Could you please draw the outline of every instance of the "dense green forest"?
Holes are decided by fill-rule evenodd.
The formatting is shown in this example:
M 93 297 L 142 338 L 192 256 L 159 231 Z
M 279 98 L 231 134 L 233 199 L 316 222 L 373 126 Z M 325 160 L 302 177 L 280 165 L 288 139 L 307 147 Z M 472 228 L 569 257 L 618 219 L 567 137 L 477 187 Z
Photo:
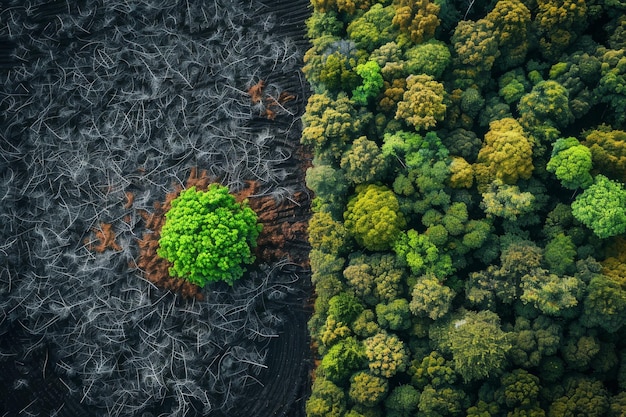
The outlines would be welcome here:
M 315 312 L 308 325 L 320 360 L 306 408 L 308 417 L 571 416 L 626 416 L 626 265 L 626 14 L 626 2 L 618 0 L 436 0 L 311 0 L 313 10 L 307 24 L 311 47 L 305 55 L 304 72 L 313 89 L 303 119 L 302 143 L 311 147 L 315 156 L 305 180 L 316 196 L 309 231 L 312 277 L 316 290 Z

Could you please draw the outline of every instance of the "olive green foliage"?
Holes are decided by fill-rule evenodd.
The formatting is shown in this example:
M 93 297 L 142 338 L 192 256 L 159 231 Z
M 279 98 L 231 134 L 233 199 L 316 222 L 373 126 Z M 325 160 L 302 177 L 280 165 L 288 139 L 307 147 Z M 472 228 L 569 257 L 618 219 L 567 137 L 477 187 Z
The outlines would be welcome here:
M 356 195 L 349 200 L 344 216 L 346 229 L 354 237 L 358 244 L 369 250 L 385 250 L 390 248 L 400 232 L 407 224 L 399 208 L 399 203 L 395 194 L 386 187 L 373 184 L 357 186 Z
M 395 118 L 400 119 L 420 130 L 431 128 L 444 119 L 446 110 L 446 104 L 444 104 L 444 96 L 445 92 L 443 84 L 437 81 L 433 77 L 423 74 L 418 75 L 411 75 L 407 80 L 407 89 L 404 94 L 402 100 L 398 103 Z
M 399 372 L 404 372 L 408 365 L 409 357 L 407 349 L 402 341 L 394 334 L 390 334 L 383 330 L 376 334 L 364 340 L 365 350 L 369 368 L 372 374 L 390 378 Z
M 612 277 L 601 274 L 596 274 L 591 280 L 587 289 L 587 295 L 584 301 L 584 310 L 581 319 L 583 324 L 589 327 L 599 327 L 613 333 L 619 330 L 626 322 L 626 286 L 623 280 L 619 280 Z
M 420 396 L 420 400 L 418 406 L 419 411 L 418 415 L 431 416 L 462 416 L 469 405 L 469 399 L 462 389 L 450 386 L 440 387 L 435 387 L 428 385 L 423 390 Z
M 385 397 L 389 388 L 388 379 L 374 375 L 366 371 L 360 371 L 351 376 L 350 382 L 349 397 L 355 402 L 363 405 L 367 407 L 373 407 L 382 401 Z
M 597 175 L 593 183 L 581 194 L 576 199 L 572 204 L 572 213 L 575 218 L 580 221 L 592 230 L 599 238 L 605 238 L 626 232 L 626 191 L 621 184 L 611 180 L 602 175 Z
M 545 373 L 551 372 L 554 377 L 548 378 L 551 382 L 556 381 L 562 373 L 563 369 L 561 359 L 555 361 L 551 359 L 542 360 L 556 354 L 557 350 L 560 345 L 562 336 L 562 331 L 558 324 L 552 319 L 545 316 L 539 316 L 532 320 L 519 316 L 515 319 L 515 324 L 510 334 L 512 346 L 508 354 L 510 359 L 514 365 L 526 368 L 533 368 L 537 367 L 542 363 L 547 364 L 551 366 L 544 366 Z
M 495 65 L 502 69 L 508 69 L 523 64 L 530 46 L 531 13 L 524 1 L 518 0 L 500 0 L 495 5 L 492 11 L 487 14 L 486 19 L 492 23 L 494 36 L 498 44 L 499 56 L 496 57 Z
M 435 387 L 442 387 L 454 384 L 458 380 L 457 375 L 453 368 L 452 362 L 448 360 L 438 351 L 432 351 L 420 361 L 414 360 L 411 365 L 410 372 L 412 376 L 411 383 L 420 389 L 422 389 L 428 385 Z
M 576 138 L 570 137 L 558 139 L 553 145 L 552 156 L 546 165 L 547 170 L 554 173 L 564 187 L 569 189 L 586 188 L 593 183 L 593 179 L 590 173 L 592 166 L 592 154 L 589 148 L 580 144 Z
M 321 377 L 317 377 L 313 384 L 312 393 L 306 404 L 306 412 L 308 417 L 342 417 L 346 409 L 346 398 L 343 390 L 330 381 Z
M 329 164 L 324 164 L 320 163 L 307 169 L 305 179 L 307 187 L 315 193 L 316 199 L 316 203 L 318 211 L 325 211 L 331 214 L 333 218 L 341 218 L 348 190 L 348 184 L 345 171 L 334 168 Z
M 338 320 L 347 324 L 351 324 L 362 311 L 363 307 L 359 301 L 353 296 L 345 292 L 343 292 L 329 299 L 329 307 L 328 312 L 329 316 L 333 316 Z
M 366 136 L 361 136 L 354 141 L 349 149 L 343 156 L 341 160 L 341 168 L 344 170 L 346 178 L 353 183 L 357 184 L 373 182 L 383 178 L 386 173 L 387 164 L 387 160 L 382 153 L 376 142 L 369 140 Z
M 621 130 L 614 130 L 604 124 L 597 129 L 591 131 L 586 135 L 584 145 L 590 149 L 593 162 L 593 167 L 609 178 L 622 182 L 626 181 L 626 132 Z
M 343 95 L 334 100 L 323 94 L 314 94 L 309 98 L 305 115 L 301 118 L 304 126 L 301 140 L 303 144 L 312 146 L 318 154 L 325 155 L 334 158 L 340 158 L 351 138 L 360 132 L 363 119 L 358 117 L 353 102 L 347 96 Z
M 528 138 L 521 125 L 514 118 L 506 118 L 489 123 L 489 130 L 485 135 L 484 144 L 479 153 L 475 168 L 477 181 L 486 184 L 498 179 L 507 184 L 514 184 L 520 179 L 528 179 L 532 174 L 534 167 L 532 158 L 533 142 Z
M 575 260 L 576 254 L 577 256 L 576 248 L 571 237 L 567 236 L 562 233 L 560 233 L 555 236 L 546 245 L 544 251 L 544 259 L 550 270 L 558 275 L 562 275 L 569 272 L 570 273 L 574 270 Z
M 487 216 L 495 216 L 510 220 L 516 220 L 519 216 L 533 212 L 535 199 L 533 194 L 529 192 L 521 192 L 518 186 L 514 185 L 504 184 L 500 179 L 496 179 L 488 186 L 482 194 L 481 208 L 483 208 Z
M 555 81 L 549 80 L 547 81 L 542 81 L 535 85 L 532 90 L 521 98 L 518 107 L 519 112 L 522 116 L 520 122 L 525 128 L 531 129 L 537 125 L 546 125 L 561 128 L 566 126 L 573 121 L 573 115 L 569 106 L 569 98 L 567 89 Z
M 519 101 L 524 94 L 530 91 L 530 85 L 523 70 L 517 69 L 518 70 L 513 70 L 506 73 L 501 76 L 498 81 L 499 87 L 498 93 L 506 103 L 510 105 Z
M 409 417 L 414 416 L 419 402 L 420 394 L 416 389 L 410 385 L 400 385 L 393 390 L 385 402 L 386 416 L 391 417 Z
M 395 14 L 395 8 L 392 6 L 383 7 L 382 4 L 377 3 L 370 8 L 360 17 L 353 20 L 347 27 L 347 32 L 348 38 L 354 41 L 358 48 L 371 52 L 375 49 L 389 42 L 394 40 L 397 34 L 392 24 L 392 20 Z
M 328 379 L 340 385 L 346 382 L 350 375 L 355 371 L 363 367 L 366 359 L 364 345 L 353 337 L 348 337 L 343 339 L 329 349 L 324 356 L 320 366 L 323 373 Z
M 601 66 L 601 77 L 596 90 L 597 97 L 600 101 L 609 105 L 613 113 L 615 122 L 622 125 L 626 122 L 626 95 L 624 91 L 624 85 L 626 85 L 626 57 L 624 49 L 612 50 L 608 50 L 600 49 L 602 65 Z
M 404 54 L 404 58 L 406 62 L 405 72 L 409 74 L 425 74 L 431 76 L 436 79 L 439 79 L 449 64 L 451 59 L 451 54 L 445 43 L 433 39 L 427 42 L 416 45 L 408 49 Z
M 444 343 L 447 343 L 452 354 L 455 368 L 465 381 L 471 381 L 485 378 L 501 373 L 506 363 L 506 356 L 511 347 L 509 334 L 501 329 L 499 317 L 491 311 L 472 312 L 468 311 L 460 318 L 451 321 L 447 328 L 448 334 Z
M 605 415 L 609 407 L 609 402 L 608 393 L 600 381 L 596 381 L 581 377 L 573 377 L 564 382 L 566 390 L 563 396 L 557 399 L 550 405 L 548 417 L 571 417 L 584 415 L 590 417 L 600 417 Z
M 335 254 L 343 252 L 346 248 L 347 236 L 347 232 L 342 223 L 334 220 L 329 212 L 315 212 L 309 221 L 308 236 L 312 249 L 319 250 L 331 254 Z
M 409 303 L 405 298 L 398 298 L 387 304 L 380 304 L 376 305 L 376 311 L 377 321 L 382 328 L 396 331 L 401 330 L 405 330 L 409 328 L 411 324 L 410 320 Z
M 539 50 L 547 59 L 553 59 L 558 57 L 576 38 L 576 34 L 584 29 L 587 23 L 587 6 L 585 0 L 537 0 L 538 11 L 534 21 L 541 36 L 539 42 L 540 47 Z
M 251 249 L 256 247 L 256 240 L 262 227 L 257 221 L 257 214 L 244 203 L 238 203 L 226 187 L 212 183 L 206 191 L 197 191 L 194 186 L 182 191 L 171 203 L 171 207 L 165 215 L 166 220 L 162 228 L 157 255 L 168 260 L 172 265 L 169 270 L 171 275 L 182 278 L 201 287 L 211 282 L 222 281 L 231 284 L 242 276 L 245 270 L 242 264 L 251 264 L 255 259 Z
M 392 23 L 400 28 L 400 31 L 407 35 L 413 43 L 419 44 L 433 37 L 440 22 L 438 15 L 440 8 L 436 3 L 428 0 L 395 0 L 394 3 L 396 11 Z
M 432 272 L 419 278 L 413 288 L 411 301 L 409 305 L 410 311 L 414 314 L 421 317 L 428 317 L 434 320 L 441 318 L 450 310 L 451 304 L 455 294 L 453 290 L 442 283 Z
M 457 25 L 451 39 L 454 48 L 453 59 L 453 63 L 454 87 L 464 89 L 474 86 L 482 87 L 488 80 L 489 74 L 494 64 L 496 59 L 500 54 L 498 40 L 494 35 L 492 22 L 484 19 L 475 22 L 470 20 L 461 20 Z
M 539 382 L 539 378 L 522 369 L 516 369 L 511 372 L 504 375 L 500 378 L 501 384 L 501 394 L 496 396 L 499 402 L 511 409 L 519 407 L 528 408 L 537 404 L 540 389 Z

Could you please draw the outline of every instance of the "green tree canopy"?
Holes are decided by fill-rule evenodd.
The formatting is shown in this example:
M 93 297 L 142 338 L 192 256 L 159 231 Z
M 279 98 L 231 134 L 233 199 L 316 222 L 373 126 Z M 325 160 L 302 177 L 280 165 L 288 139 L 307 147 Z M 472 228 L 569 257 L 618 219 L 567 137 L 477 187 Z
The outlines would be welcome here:
M 366 136 L 361 136 L 354 141 L 347 152 L 343 156 L 341 160 L 341 166 L 345 173 L 348 180 L 355 184 L 359 184 L 373 182 L 382 179 L 386 172 L 387 164 L 387 160 L 383 155 L 381 150 L 375 142 L 370 140 Z
M 257 221 L 257 214 L 248 207 L 246 202 L 237 203 L 233 195 L 229 194 L 228 188 L 217 184 L 211 184 L 207 191 L 197 191 L 195 187 L 184 190 L 171 203 L 171 208 L 165 215 L 166 219 L 160 233 L 158 255 L 172 263 L 169 271 L 171 275 L 182 278 L 202 287 L 211 282 L 224 281 L 230 284 L 242 276 L 245 270 L 242 265 L 252 263 L 254 259 L 251 249 L 256 247 L 256 240 L 262 227 Z
M 353 337 L 347 337 L 335 344 L 327 351 L 322 360 L 320 367 L 325 377 L 337 384 L 341 385 L 345 383 L 353 372 L 364 367 L 366 363 L 365 349 L 362 343 Z
M 369 184 L 357 186 L 355 196 L 350 199 L 344 216 L 346 229 L 354 237 L 358 244 L 369 250 L 385 250 L 390 248 L 400 232 L 405 227 L 406 222 L 401 212 L 398 200 L 394 193 L 385 186 Z
M 467 311 L 461 316 L 452 319 L 442 326 L 436 329 L 436 334 L 431 332 L 431 339 L 435 340 L 439 348 L 452 353 L 455 369 L 462 377 L 464 381 L 468 382 L 482 379 L 502 373 L 507 365 L 507 354 L 511 347 L 511 335 L 500 328 L 500 320 L 497 314 L 487 310 L 477 312 Z
M 429 273 L 419 278 L 413 288 L 411 301 L 409 307 L 412 313 L 420 317 L 428 317 L 435 320 L 440 318 L 447 314 L 451 306 L 455 294 L 453 290 L 444 284 L 433 274 Z
M 388 378 L 392 377 L 399 372 L 404 372 L 407 367 L 409 359 L 408 352 L 402 340 L 394 334 L 382 330 L 378 333 L 364 340 L 365 351 L 369 364 L 369 368 L 372 374 Z
M 605 238 L 626 232 L 626 191 L 620 183 L 610 180 L 603 175 L 599 174 L 594 178 L 594 183 L 587 188 L 582 194 L 578 195 L 572 205 L 572 213 L 574 217 L 592 230 L 599 238 Z
M 400 31 L 408 36 L 413 43 L 418 44 L 433 37 L 440 22 L 438 15 L 441 7 L 435 3 L 428 0 L 394 0 L 396 13 L 392 21 L 394 25 L 399 27 Z
M 622 182 L 626 181 L 626 131 L 612 129 L 608 126 L 604 125 L 587 133 L 584 143 L 590 150 L 594 168 L 598 170 L 604 175 L 608 177 Z
M 343 417 L 346 410 L 346 399 L 343 390 L 328 379 L 318 376 L 313 383 L 311 395 L 306 404 L 306 412 L 308 417 Z
M 593 183 L 593 179 L 590 173 L 592 166 L 592 154 L 589 148 L 580 144 L 576 138 L 570 137 L 558 139 L 554 144 L 551 157 L 546 167 L 548 171 L 553 172 L 560 181 L 563 186 L 569 189 L 585 188 Z
M 478 155 L 477 163 L 475 166 L 476 178 L 479 183 L 488 184 L 496 178 L 507 184 L 514 184 L 520 179 L 529 179 L 534 169 L 532 158 L 533 143 L 527 136 L 519 123 L 514 118 L 505 118 L 490 123 L 489 130 L 485 135 L 484 144 Z
M 367 407 L 371 407 L 375 406 L 383 400 L 387 394 L 389 387 L 388 379 L 373 374 L 367 371 L 361 371 L 354 374 L 350 379 L 349 397 L 355 402 L 363 405 Z
M 423 130 L 431 128 L 444 119 L 446 112 L 446 104 L 444 104 L 445 94 L 444 86 L 429 75 L 421 74 L 419 75 L 410 75 L 407 79 L 407 90 L 404 92 L 402 100 L 398 103 L 395 118 L 404 120 L 418 130 Z
M 397 29 L 392 26 L 392 20 L 396 11 L 392 5 L 386 7 L 379 3 L 376 3 L 361 16 L 353 20 L 347 27 L 347 34 L 349 38 L 355 42 L 358 48 L 371 52 L 375 49 L 389 42 L 394 40 L 397 34 Z
M 439 249 L 429 240 L 428 236 L 412 229 L 407 232 L 400 233 L 393 247 L 398 257 L 398 259 L 409 267 L 414 275 L 418 276 L 427 272 L 434 274 L 438 278 L 443 279 L 453 272 L 452 261 L 449 255 L 444 253 L 440 253 Z

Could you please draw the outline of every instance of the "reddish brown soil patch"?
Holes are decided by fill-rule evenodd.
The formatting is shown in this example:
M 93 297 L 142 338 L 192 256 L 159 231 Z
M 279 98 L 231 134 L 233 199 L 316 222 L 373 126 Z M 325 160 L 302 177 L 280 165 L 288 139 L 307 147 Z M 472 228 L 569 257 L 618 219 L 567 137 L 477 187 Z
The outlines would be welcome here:
M 115 251 L 122 251 L 122 247 L 117 244 L 115 240 L 116 236 L 112 228 L 112 224 L 106 223 L 101 223 L 99 228 L 95 228 L 91 229 L 95 236 L 95 241 L 88 238 L 84 239 L 84 243 L 89 249 L 99 253 L 104 253 L 107 249 L 111 249 Z

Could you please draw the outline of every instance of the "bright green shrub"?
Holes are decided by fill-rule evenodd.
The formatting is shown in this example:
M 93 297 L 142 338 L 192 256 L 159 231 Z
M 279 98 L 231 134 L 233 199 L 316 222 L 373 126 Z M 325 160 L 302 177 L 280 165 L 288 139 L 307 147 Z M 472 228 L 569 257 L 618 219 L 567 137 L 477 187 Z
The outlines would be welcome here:
M 256 240 L 262 227 L 257 221 L 257 214 L 244 203 L 237 203 L 233 195 L 229 194 L 228 188 L 217 184 L 212 184 L 207 191 L 197 191 L 195 187 L 182 191 L 178 197 L 172 201 L 170 210 L 165 214 L 166 220 L 162 228 L 157 254 L 172 263 L 169 271 L 171 275 L 182 278 L 202 287 L 211 282 L 224 281 L 231 284 L 243 275 L 244 269 L 241 264 L 250 264 L 255 260 L 250 248 L 256 247 Z

